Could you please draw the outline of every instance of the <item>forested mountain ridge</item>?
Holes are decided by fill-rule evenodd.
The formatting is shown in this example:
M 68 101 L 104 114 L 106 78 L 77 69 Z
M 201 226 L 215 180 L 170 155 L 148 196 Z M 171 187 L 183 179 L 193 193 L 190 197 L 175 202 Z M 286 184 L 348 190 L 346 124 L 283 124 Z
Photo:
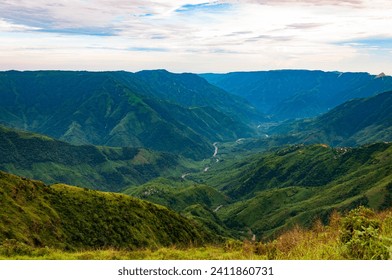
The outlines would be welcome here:
M 324 144 L 304 145 L 290 145 L 232 161 L 228 160 L 214 167 L 210 173 L 195 174 L 193 179 L 213 187 L 219 190 L 233 200 L 221 207 L 217 213 L 228 228 L 241 230 L 249 227 L 260 238 L 269 238 L 281 230 L 289 228 L 295 224 L 305 225 L 309 226 L 318 218 L 326 221 L 333 210 L 346 211 L 362 205 L 376 209 L 384 209 L 390 207 L 392 202 L 392 143 L 377 143 L 354 148 L 332 148 Z
M 368 97 L 380 93 L 392 90 L 392 77 L 384 75 L 371 75 L 367 73 L 333 72 L 302 70 L 274 70 L 270 71 L 242 72 L 235 72 L 224 74 L 202 74 L 201 76 L 213 84 L 231 93 L 245 98 L 255 107 L 277 120 L 293 119 L 317 116 L 351 99 L 356 98 Z
M 314 119 L 301 120 L 294 122 L 288 122 L 270 130 L 271 134 L 290 135 L 300 143 L 326 143 L 335 146 L 356 146 L 364 144 L 385 141 L 392 141 L 392 91 L 388 91 L 371 97 L 354 99 L 347 102 Z
M 201 75 L 214 82 L 233 82 L 242 95 L 263 93 L 260 105 L 265 107 L 271 118 L 266 118 L 241 98 L 230 94 L 194 74 L 175 74 L 162 70 L 136 72 L 16 71 L 0 72 L 0 169 L 23 178 L 0 172 L 0 197 L 5 210 L 0 220 L 0 253 L 27 247 L 42 250 L 47 246 L 67 251 L 113 247 L 123 249 L 157 248 L 171 246 L 197 246 L 209 243 L 228 249 L 238 241 L 229 240 L 224 246 L 220 242 L 230 238 L 269 241 L 298 225 L 309 228 L 318 220 L 326 224 L 333 211 L 344 213 L 361 205 L 380 211 L 392 207 L 392 127 L 392 91 L 378 92 L 389 87 L 390 77 L 382 75 L 376 77 L 368 74 L 313 71 L 276 71 L 219 75 Z M 96 190 L 119 192 L 124 194 L 103 193 Z M 25 177 L 41 180 L 45 183 L 30 180 Z M 22 232 L 15 227 L 19 222 Z M 240 79 L 227 81 L 227 77 Z M 138 199 L 162 205 L 158 206 Z M 104 234 L 98 235 L 102 227 Z
M 161 151 L 167 151 L 199 159 L 208 156 L 213 150 L 211 144 L 215 141 L 235 140 L 240 137 L 247 137 L 254 133 L 250 127 L 236 118 L 219 111 L 206 105 L 190 108 L 151 96 L 150 87 L 147 83 L 135 78 L 135 74 L 123 72 L 78 72 L 56 71 L 39 71 L 25 72 L 9 71 L 0 73 L 0 119 L 3 124 L 17 128 L 33 131 L 75 144 L 89 144 L 111 146 L 145 147 Z M 214 92 L 209 100 L 213 104 Z M 170 87 L 169 91 L 176 90 Z M 230 100 L 228 93 L 226 98 Z
M 44 136 L 0 126 L 0 169 L 18 175 L 43 181 L 48 184 L 52 184 L 58 182 L 82 186 L 88 188 L 109 191 L 119 191 L 123 188 L 144 183 L 153 178 L 166 175 L 179 176 L 188 169 L 181 165 L 181 157 L 169 153 L 157 152 L 140 148 L 122 147 L 124 148 L 100 147 L 89 145 L 76 146 Z
M 257 123 L 265 121 L 265 116 L 259 112 L 249 103 L 243 98 L 233 94 L 226 92 L 220 88 L 212 85 L 202 78 L 195 74 L 191 73 L 174 74 L 164 70 L 145 70 L 135 73 L 136 77 L 148 84 L 151 89 L 149 92 L 152 96 L 177 103 L 186 107 L 193 107 L 208 106 L 234 117 L 246 123 Z

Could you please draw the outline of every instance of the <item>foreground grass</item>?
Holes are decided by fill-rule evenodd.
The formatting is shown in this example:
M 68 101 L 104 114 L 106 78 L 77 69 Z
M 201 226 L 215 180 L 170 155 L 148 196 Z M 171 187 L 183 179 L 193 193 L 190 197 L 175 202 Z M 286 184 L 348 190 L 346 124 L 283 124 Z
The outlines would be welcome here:
M 35 260 L 127 260 L 125 259 L 134 260 L 197 260 L 210 259 L 223 260 L 246 259 L 266 259 L 261 256 L 255 254 L 248 255 L 243 253 L 242 250 L 237 250 L 229 252 L 220 247 L 214 247 L 209 247 L 181 249 L 171 247 L 173 248 L 161 248 L 157 250 L 148 250 L 150 249 L 134 251 L 118 250 L 112 249 L 91 251 L 75 252 L 66 252 L 58 250 L 53 250 L 49 249 L 44 252 L 41 250 L 37 250 L 27 255 L 17 255 L 10 257 L 0 256 L 0 259 Z
M 200 247 L 177 248 L 173 246 L 159 249 L 121 250 L 111 249 L 88 251 L 69 252 L 48 248 L 33 248 L 13 240 L 5 241 L 0 247 L 0 259 L 61 260 L 122 260 L 126 259 L 139 260 L 249 260 L 267 259 L 278 260 L 330 260 L 353 259 L 392 259 L 392 210 L 384 211 L 376 214 L 368 209 L 361 207 L 351 211 L 347 216 L 341 217 L 337 212 L 331 215 L 329 225 L 324 225 L 317 221 L 311 229 L 305 229 L 297 226 L 281 235 L 275 240 L 268 242 L 258 242 L 230 240 L 220 245 Z M 350 238 L 346 239 L 349 234 Z

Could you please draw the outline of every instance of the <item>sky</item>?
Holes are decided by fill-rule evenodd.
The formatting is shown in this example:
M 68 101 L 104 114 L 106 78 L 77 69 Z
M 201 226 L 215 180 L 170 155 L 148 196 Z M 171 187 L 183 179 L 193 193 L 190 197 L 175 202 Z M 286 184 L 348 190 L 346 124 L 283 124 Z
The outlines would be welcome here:
M 146 1 L 112 0 L 62 0 L 58 1 L 40 0 L 0 0 L 0 70 L 48 70 L 52 69 L 101 71 L 114 70 L 137 71 L 147 69 L 166 69 L 173 72 L 191 72 L 195 73 L 245 71 L 284 69 L 306 69 L 330 71 L 382 73 L 392 76 L 392 0 L 229 0 L 215 1 L 183 0 L 179 1 L 163 0 Z

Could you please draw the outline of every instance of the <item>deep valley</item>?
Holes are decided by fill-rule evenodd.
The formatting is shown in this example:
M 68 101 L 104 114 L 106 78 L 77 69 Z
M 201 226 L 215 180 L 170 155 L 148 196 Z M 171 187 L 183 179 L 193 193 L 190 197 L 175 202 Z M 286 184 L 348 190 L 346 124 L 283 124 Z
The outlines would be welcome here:
M 135 72 L 12 71 L 0 72 L 0 248 L 0 258 L 53 258 L 57 259 L 142 258 L 150 259 L 238 258 L 285 259 L 300 258 L 298 250 L 306 248 L 304 258 L 337 259 L 392 259 L 392 126 L 392 77 L 366 74 L 297 70 L 246 72 L 222 74 L 176 74 L 163 70 Z M 353 247 L 347 231 L 354 219 L 362 222 L 349 234 L 353 235 L 371 227 L 373 231 L 360 247 Z M 295 246 L 281 243 L 292 238 L 298 238 Z M 306 247 L 305 238 L 314 241 L 313 247 Z

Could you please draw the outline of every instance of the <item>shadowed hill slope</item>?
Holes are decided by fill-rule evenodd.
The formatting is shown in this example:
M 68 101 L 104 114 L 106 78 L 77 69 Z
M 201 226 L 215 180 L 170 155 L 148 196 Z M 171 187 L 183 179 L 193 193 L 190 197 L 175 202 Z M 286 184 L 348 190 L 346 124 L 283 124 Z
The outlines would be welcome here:
M 159 87 L 152 89 L 148 82 L 138 79 L 135 74 L 123 72 L 78 72 L 56 71 L 39 71 L 25 72 L 9 71 L 0 73 L 0 119 L 2 124 L 43 134 L 74 144 L 89 144 L 111 146 L 144 147 L 160 151 L 166 151 L 194 158 L 201 159 L 213 152 L 212 143 L 216 141 L 231 140 L 252 135 L 253 131 L 250 127 L 234 117 L 213 107 L 215 100 L 231 100 L 230 96 L 210 85 L 211 90 L 219 91 L 220 95 L 206 91 L 202 94 L 209 95 L 209 100 L 191 107 L 164 98 L 177 90 L 175 86 L 165 89 L 166 95 L 159 93 L 155 94 Z M 182 82 L 181 87 L 190 86 L 185 93 L 192 92 L 192 86 Z M 201 90 L 195 94 L 201 101 Z M 231 107 L 229 103 L 222 107 Z
M 178 176 L 186 169 L 180 165 L 181 160 L 178 156 L 168 153 L 152 151 L 140 148 L 120 148 L 100 147 L 88 145 L 76 146 L 44 136 L 7 128 L 0 126 L 0 170 L 26 177 L 42 180 L 47 183 L 61 182 L 101 190 L 118 191 L 130 185 L 137 185 L 145 182 L 153 178 L 165 175 L 174 175 Z
M 387 91 L 392 90 L 392 77 L 388 76 L 377 76 L 363 73 L 326 72 L 320 71 L 298 70 L 276 70 L 272 71 L 244 72 L 236 72 L 224 74 L 206 74 L 200 75 L 211 83 L 231 93 L 245 98 L 254 106 L 262 112 L 266 113 L 279 120 L 291 119 L 317 116 L 351 99 L 366 97 Z
M 392 91 L 365 98 L 356 99 L 346 102 L 327 113 L 319 117 L 313 119 L 303 120 L 281 125 L 271 130 L 271 133 L 280 135 L 289 134 L 296 142 L 305 143 L 327 143 L 334 146 L 354 146 L 382 141 L 392 141 Z
M 333 210 L 347 211 L 361 205 L 377 209 L 384 209 L 392 206 L 392 143 L 377 143 L 356 148 L 331 148 L 324 144 L 306 146 L 302 145 L 294 145 L 255 155 L 239 160 L 232 161 L 228 160 L 212 168 L 209 173 L 194 175 L 194 179 L 219 189 L 224 194 L 228 195 L 234 202 L 223 206 L 217 213 L 228 228 L 241 230 L 248 227 L 261 238 L 268 238 L 280 231 L 296 224 L 311 225 L 318 217 L 325 221 Z

